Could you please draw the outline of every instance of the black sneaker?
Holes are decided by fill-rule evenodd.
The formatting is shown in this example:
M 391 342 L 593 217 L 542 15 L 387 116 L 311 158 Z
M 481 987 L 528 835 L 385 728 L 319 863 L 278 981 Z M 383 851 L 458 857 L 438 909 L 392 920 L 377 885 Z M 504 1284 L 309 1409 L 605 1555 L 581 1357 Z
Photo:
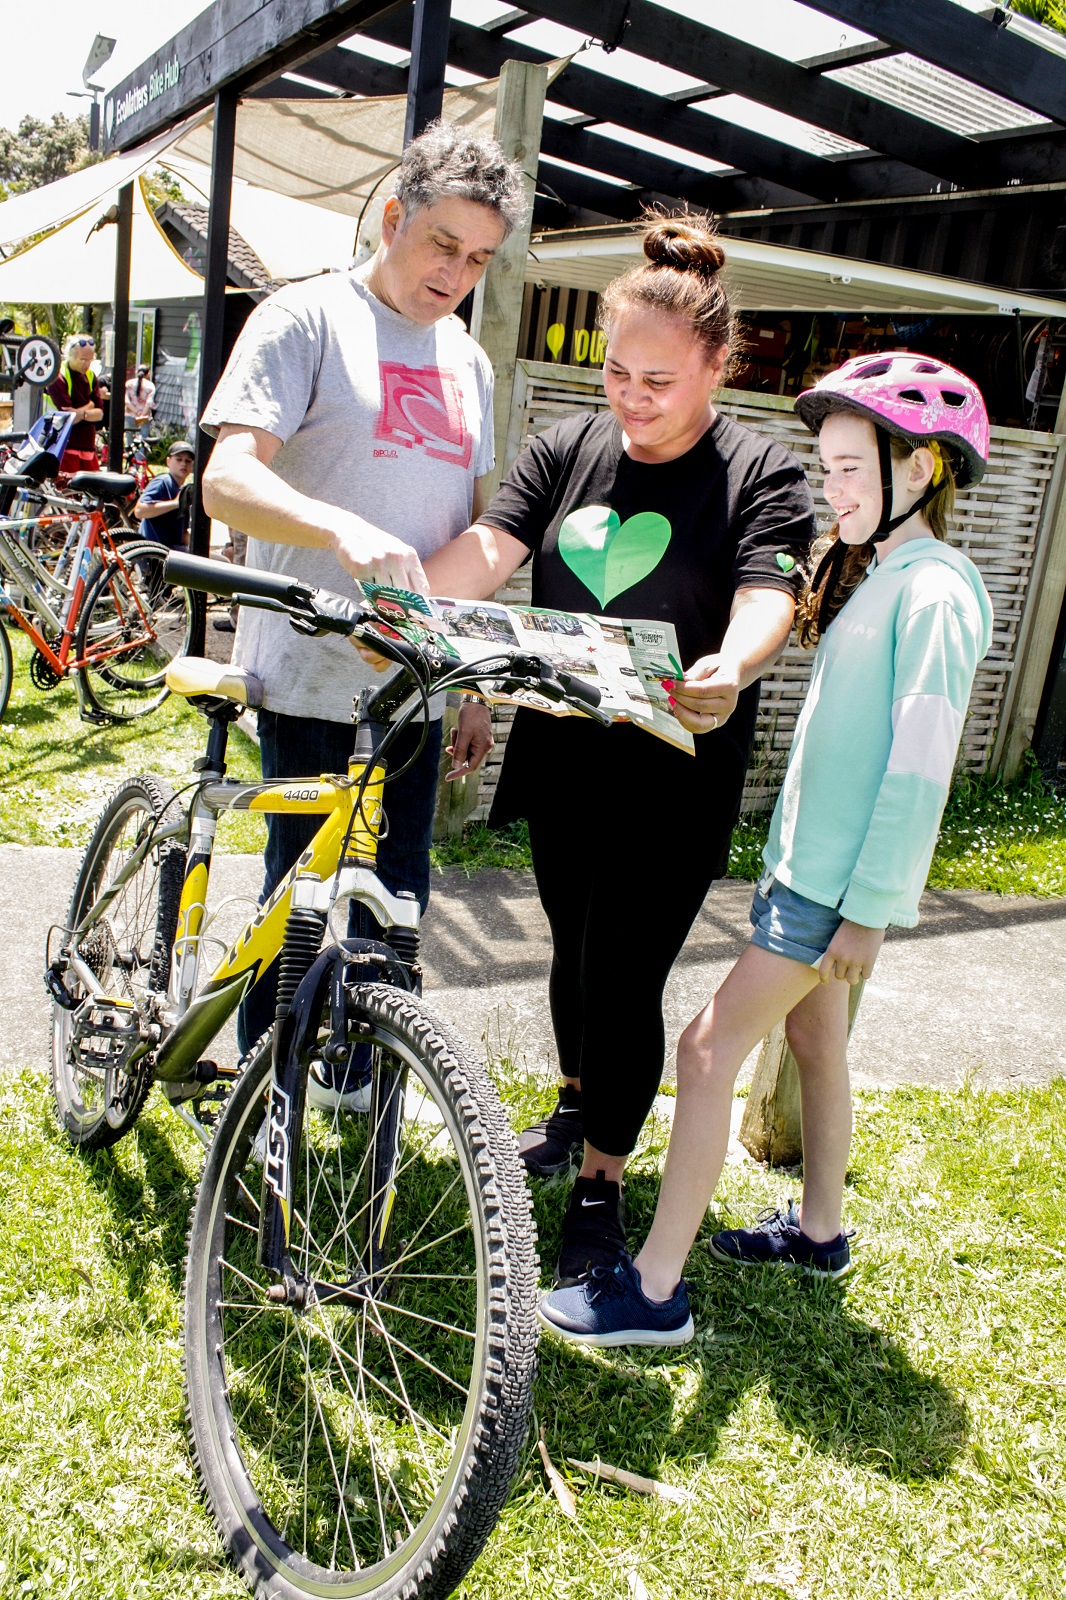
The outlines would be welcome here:
M 626 1251 L 624 1207 L 619 1184 L 607 1181 L 601 1171 L 593 1178 L 576 1178 L 563 1224 L 560 1251 L 554 1277 L 555 1287 L 564 1288 L 577 1284 L 593 1267 L 612 1271 Z
M 520 1157 L 528 1173 L 542 1177 L 554 1176 L 569 1169 L 574 1154 L 583 1151 L 584 1143 L 581 1110 L 581 1091 L 563 1083 L 556 1106 L 548 1116 L 525 1129 L 519 1136 Z
M 836 1279 L 848 1272 L 851 1266 L 849 1234 L 843 1232 L 834 1239 L 824 1242 L 813 1241 L 802 1232 L 794 1201 L 790 1199 L 785 1212 L 768 1209 L 760 1213 L 755 1228 L 721 1231 L 712 1236 L 709 1249 L 716 1260 L 743 1266 L 774 1264 L 824 1278 Z

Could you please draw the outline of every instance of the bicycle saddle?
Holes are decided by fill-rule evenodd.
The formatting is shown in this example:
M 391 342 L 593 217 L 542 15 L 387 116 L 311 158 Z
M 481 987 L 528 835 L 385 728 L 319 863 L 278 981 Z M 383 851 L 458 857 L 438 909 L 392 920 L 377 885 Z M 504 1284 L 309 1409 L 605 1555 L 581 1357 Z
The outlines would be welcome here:
M 137 479 L 133 475 L 102 471 L 84 471 L 76 473 L 71 477 L 69 486 L 72 491 L 85 493 L 102 502 L 118 502 L 128 498 L 138 490 Z
M 225 663 L 219 663 L 195 656 L 179 656 L 172 661 L 166 671 L 165 682 L 172 692 L 186 696 L 217 696 L 253 708 L 261 706 L 264 692 L 262 682 L 252 674 Z

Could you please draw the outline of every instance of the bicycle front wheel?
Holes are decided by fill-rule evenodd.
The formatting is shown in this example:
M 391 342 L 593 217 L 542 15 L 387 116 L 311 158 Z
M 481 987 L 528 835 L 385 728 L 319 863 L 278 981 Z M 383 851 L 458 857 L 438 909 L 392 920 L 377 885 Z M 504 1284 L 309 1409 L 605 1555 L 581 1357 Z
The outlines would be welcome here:
M 209 1503 L 233 1559 L 256 1594 L 276 1600 L 328 1595 L 372 1600 L 450 1595 L 489 1537 L 517 1467 L 527 1434 L 535 1365 L 537 1262 L 529 1201 L 515 1143 L 494 1088 L 480 1064 L 409 994 L 377 984 L 358 991 L 371 1049 L 374 1085 L 369 1112 L 307 1110 L 292 1151 L 291 1254 L 311 1288 L 301 1309 L 268 1298 L 274 1279 L 258 1264 L 257 1245 L 265 1147 L 264 1122 L 272 1078 L 269 1041 L 262 1045 L 230 1097 L 207 1158 L 190 1229 L 185 1296 L 186 1392 L 193 1448 Z
M 182 890 L 186 851 L 176 840 L 168 840 L 148 851 L 80 943 L 81 957 L 104 990 L 140 1010 L 150 989 L 160 994 L 166 990 Z M 114 1144 L 133 1126 L 151 1087 L 151 1072 L 143 1058 L 127 1070 L 108 1052 L 108 1042 L 75 1012 L 89 997 L 86 988 L 70 969 L 64 976 L 72 1007 L 53 1004 L 51 1084 L 58 1121 L 73 1145 L 89 1150 Z M 67 918 L 68 927 L 75 930 L 126 869 L 131 856 L 175 799 L 171 787 L 161 777 L 142 776 L 126 781 L 110 799 L 90 840 L 76 881 Z
M 81 675 L 91 706 L 113 720 L 128 720 L 155 710 L 169 694 L 164 681 L 167 666 L 191 647 L 194 610 L 190 591 L 165 583 L 163 574 L 168 551 L 162 544 L 143 542 L 122 546 L 122 555 L 99 573 L 86 597 L 76 640 L 77 655 L 87 660 Z
M 13 655 L 10 642 L 7 636 L 7 629 L 0 620 L 0 720 L 5 713 L 10 697 L 13 679 Z

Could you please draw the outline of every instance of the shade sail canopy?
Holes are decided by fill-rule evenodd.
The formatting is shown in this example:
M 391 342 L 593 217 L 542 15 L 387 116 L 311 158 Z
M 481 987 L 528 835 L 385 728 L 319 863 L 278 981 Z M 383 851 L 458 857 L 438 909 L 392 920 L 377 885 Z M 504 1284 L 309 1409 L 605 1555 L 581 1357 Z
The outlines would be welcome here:
M 113 223 L 95 229 L 95 224 L 117 197 L 114 191 L 39 241 L 0 264 L 0 302 L 110 304 L 114 294 L 118 229 Z M 145 194 L 143 179 L 138 179 L 133 188 L 133 220 L 130 283 L 130 299 L 150 302 L 203 297 L 203 278 L 187 266 L 170 244 L 155 219 Z
M 336 267 L 346 267 L 353 258 L 356 222 L 349 214 L 335 212 L 235 179 L 231 188 L 230 226 L 246 242 L 275 281 L 306 278 Z M 210 194 L 210 168 L 171 153 L 167 164 L 188 194 L 207 200 Z
M 370 196 L 397 166 L 403 145 L 406 99 L 403 95 L 360 99 L 249 99 L 239 104 L 233 174 L 259 187 L 357 218 Z M 468 88 L 445 90 L 443 119 L 469 127 L 472 132 L 492 134 L 499 81 L 494 79 Z M 213 118 L 210 114 L 175 140 L 174 153 L 209 166 L 213 140 Z
M 164 151 L 201 117 L 190 119 L 130 151 L 114 156 L 23 194 L 15 195 L 0 203 L 0 248 L 6 249 L 11 245 L 56 227 L 94 206 L 105 207 L 113 203 L 117 189 L 157 163 Z
M 787 311 L 935 315 L 1003 315 L 1019 311 L 1023 316 L 1064 318 L 1066 302 L 882 264 L 725 236 L 723 240 L 727 256 L 725 277 L 734 308 L 741 311 Z M 622 272 L 645 259 L 632 229 L 593 228 L 533 236 L 526 281 L 598 292 Z

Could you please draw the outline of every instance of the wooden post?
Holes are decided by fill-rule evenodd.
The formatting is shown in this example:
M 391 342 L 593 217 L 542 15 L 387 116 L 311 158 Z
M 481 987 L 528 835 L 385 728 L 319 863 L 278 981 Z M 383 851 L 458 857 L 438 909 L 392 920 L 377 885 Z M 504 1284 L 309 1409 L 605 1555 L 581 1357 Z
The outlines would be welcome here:
M 1066 592 L 1066 443 L 1060 445 L 1054 476 L 1049 485 L 1028 593 L 1029 597 L 1017 647 L 1009 694 L 1009 705 L 1005 707 L 990 766 L 1007 780 L 1016 775 L 1026 750 L 1031 747 Z M 1066 435 L 1066 388 L 1055 419 L 1055 434 Z
M 132 182 L 123 185 L 118 192 L 116 265 L 114 299 L 113 350 L 110 398 L 108 412 L 108 469 L 114 472 L 122 472 L 124 449 L 125 392 L 129 332 L 130 274 L 132 241 L 133 193 Z
M 448 782 L 444 776 L 451 769 L 451 758 L 446 751 L 456 727 L 461 696 L 449 693 L 442 719 L 443 740 L 438 775 L 437 795 L 433 834 L 434 840 L 449 837 L 461 837 L 467 821 L 478 803 L 480 772 Z
M 424 131 L 427 125 L 441 115 L 450 27 L 450 0 L 415 0 L 405 128 L 403 142 L 404 148 Z
M 792 1166 L 801 1163 L 803 1151 L 799 1076 L 796 1061 L 786 1043 L 784 1022 L 775 1027 L 764 1041 L 751 1083 L 739 1135 L 740 1141 L 754 1158 L 774 1166 Z M 852 1031 L 864 984 L 852 985 L 849 997 L 848 1034 Z
M 504 470 L 530 234 L 533 198 L 548 77 L 548 66 L 507 60 L 501 68 L 494 133 L 508 157 L 522 166 L 527 213 L 524 223 L 512 232 L 494 259 L 477 289 L 471 331 L 491 359 L 495 378 L 494 419 L 496 465 L 485 486 L 490 494 L 497 486 Z

